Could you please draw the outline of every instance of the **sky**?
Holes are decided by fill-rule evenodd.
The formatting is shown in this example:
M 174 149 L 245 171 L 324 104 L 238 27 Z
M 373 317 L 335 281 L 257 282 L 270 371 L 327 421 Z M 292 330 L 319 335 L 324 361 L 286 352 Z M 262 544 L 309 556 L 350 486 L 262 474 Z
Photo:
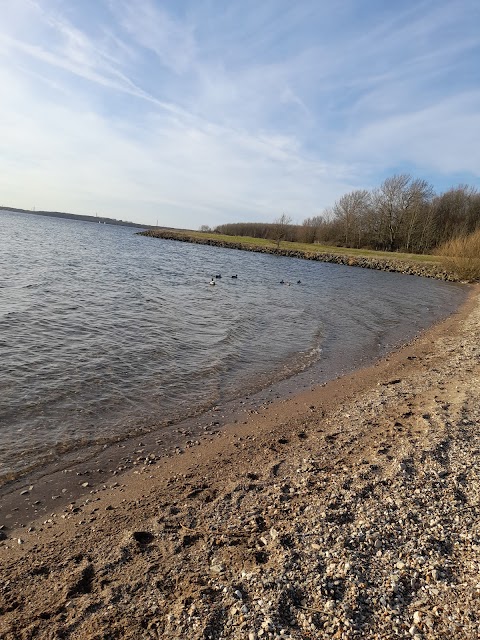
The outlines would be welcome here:
M 350 190 L 376 187 L 387 177 L 404 171 L 429 181 L 438 193 L 461 183 L 480 187 L 480 3 L 476 0 L 403 0 L 395 3 L 382 0 L 77 0 L 0 0 L 0 205 L 101 215 L 148 224 L 194 229 L 237 221 L 272 221 L 285 212 L 297 223 L 319 214 Z

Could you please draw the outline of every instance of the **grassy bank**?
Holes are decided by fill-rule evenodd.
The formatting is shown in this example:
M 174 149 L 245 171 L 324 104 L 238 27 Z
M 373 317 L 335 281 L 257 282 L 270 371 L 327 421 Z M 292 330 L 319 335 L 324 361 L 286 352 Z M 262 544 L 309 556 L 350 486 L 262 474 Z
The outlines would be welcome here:
M 243 236 L 230 236 L 214 233 L 164 229 L 159 228 L 146 231 L 141 234 L 146 236 L 214 246 L 272 254 L 373 269 L 410 274 L 450 281 L 460 280 L 454 273 L 445 269 L 439 256 L 421 254 L 394 253 L 390 252 L 348 248 L 318 244 L 312 244 L 282 241 L 279 247 L 275 241 L 270 240 Z
M 330 245 L 282 241 L 280 249 L 298 251 L 314 254 L 333 254 L 350 256 L 371 257 L 381 259 L 397 259 L 414 263 L 440 265 L 441 260 L 439 256 L 424 254 L 398 253 L 341 247 Z M 232 236 L 206 232 L 174 230 L 153 229 L 140 235 L 163 237 L 177 234 L 179 240 L 189 239 L 193 242 L 202 242 L 206 240 L 233 245 L 242 244 L 249 247 L 277 249 L 277 243 L 272 240 L 242 236 Z

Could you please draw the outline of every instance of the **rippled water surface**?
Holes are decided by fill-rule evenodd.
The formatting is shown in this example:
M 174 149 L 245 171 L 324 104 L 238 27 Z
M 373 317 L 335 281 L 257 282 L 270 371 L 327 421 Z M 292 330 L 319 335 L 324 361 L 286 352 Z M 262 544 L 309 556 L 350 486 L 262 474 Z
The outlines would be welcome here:
M 205 408 L 261 388 L 306 369 L 319 382 L 369 360 L 453 310 L 466 296 L 462 287 L 414 277 L 141 237 L 129 228 L 0 211 L 0 482 L 63 451 L 89 442 L 113 440 L 200 412 Z M 212 275 L 219 274 L 215 287 L 208 284 Z

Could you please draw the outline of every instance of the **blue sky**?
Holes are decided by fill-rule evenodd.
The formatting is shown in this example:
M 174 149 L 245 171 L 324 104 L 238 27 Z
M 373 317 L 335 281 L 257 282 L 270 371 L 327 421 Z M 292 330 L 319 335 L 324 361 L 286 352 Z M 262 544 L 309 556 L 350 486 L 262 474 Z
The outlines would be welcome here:
M 374 188 L 387 176 L 403 170 L 430 181 L 438 192 L 460 183 L 480 186 L 480 3 L 476 0 L 441 0 L 389 2 L 374 0 L 105 0 L 0 0 L 0 204 L 25 208 L 50 209 L 110 216 L 147 223 L 189 228 L 244 220 L 271 221 L 285 211 L 296 221 L 318 214 L 342 195 L 355 188 Z

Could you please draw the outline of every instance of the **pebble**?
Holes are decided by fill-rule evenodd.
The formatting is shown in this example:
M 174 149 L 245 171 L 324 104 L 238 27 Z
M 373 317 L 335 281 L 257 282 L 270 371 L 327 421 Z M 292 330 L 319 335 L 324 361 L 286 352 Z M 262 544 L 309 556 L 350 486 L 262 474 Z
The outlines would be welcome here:
M 212 564 L 210 568 L 210 570 L 214 573 L 222 573 L 224 569 L 223 565 L 219 564 Z

